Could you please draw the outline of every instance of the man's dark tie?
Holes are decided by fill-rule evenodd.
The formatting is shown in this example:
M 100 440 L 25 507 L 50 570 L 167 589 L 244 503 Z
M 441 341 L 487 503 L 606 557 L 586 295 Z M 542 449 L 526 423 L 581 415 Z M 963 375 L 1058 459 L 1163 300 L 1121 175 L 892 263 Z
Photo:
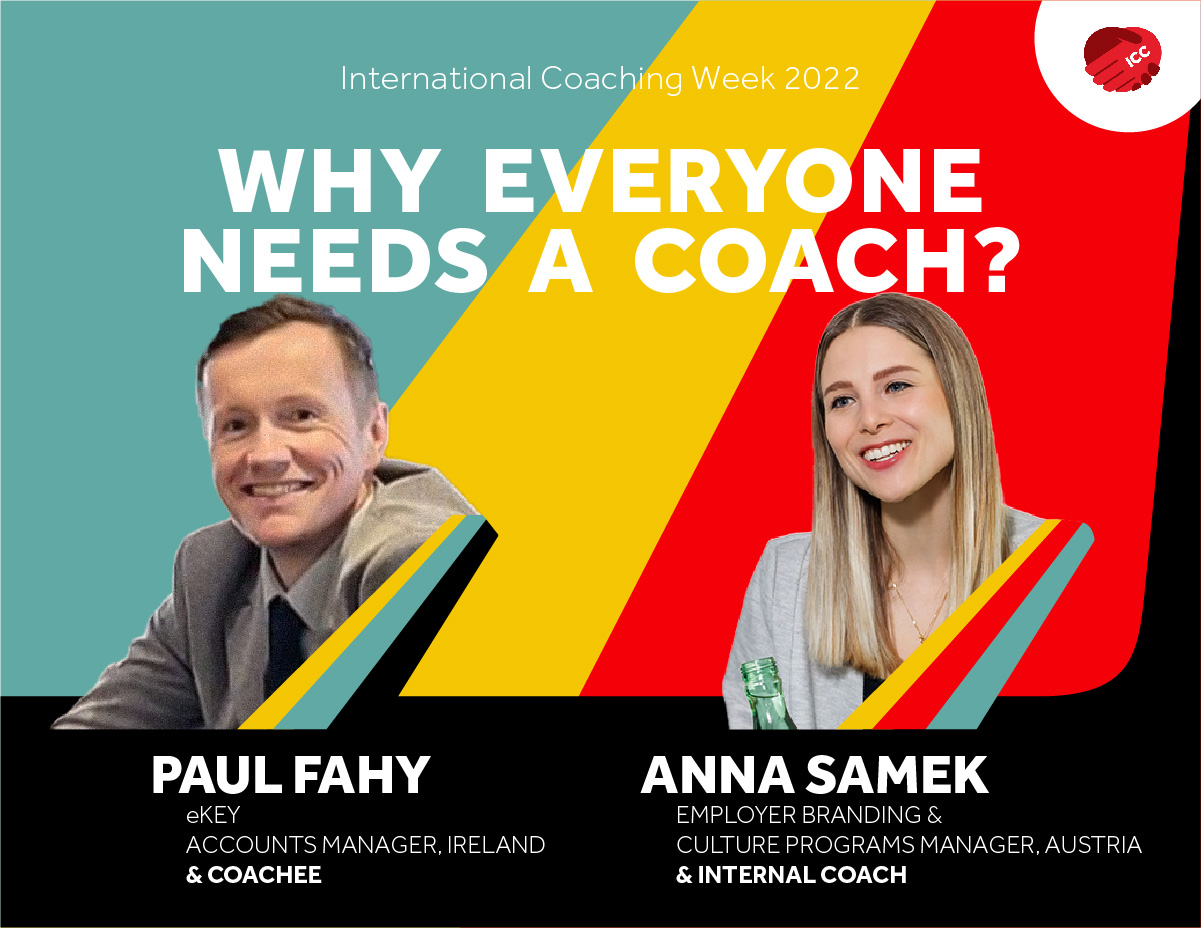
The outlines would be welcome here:
M 300 644 L 302 622 L 298 614 L 282 596 L 277 596 L 269 602 L 269 647 L 268 664 L 264 679 L 264 698 L 269 697 L 303 662 Z

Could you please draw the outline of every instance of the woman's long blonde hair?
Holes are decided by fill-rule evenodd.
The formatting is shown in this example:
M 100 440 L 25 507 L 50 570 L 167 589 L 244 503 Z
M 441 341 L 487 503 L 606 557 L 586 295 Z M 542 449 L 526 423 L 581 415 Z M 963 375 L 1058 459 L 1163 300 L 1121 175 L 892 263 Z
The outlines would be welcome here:
M 1009 555 L 1006 519 L 992 424 L 978 362 L 965 335 L 954 321 L 936 305 L 904 294 L 884 293 L 845 307 L 829 322 L 822 336 L 816 359 L 812 405 L 812 432 L 814 451 L 814 515 L 805 614 L 811 654 L 816 661 L 831 666 L 850 665 L 864 673 L 884 678 L 901 663 L 888 624 L 887 588 L 896 558 L 882 528 L 880 501 L 848 480 L 825 436 L 825 413 L 820 377 L 827 351 L 834 338 L 857 326 L 881 326 L 896 331 L 924 350 L 933 361 L 949 408 L 954 437 L 954 457 L 951 464 L 953 543 L 948 603 L 958 607 Z

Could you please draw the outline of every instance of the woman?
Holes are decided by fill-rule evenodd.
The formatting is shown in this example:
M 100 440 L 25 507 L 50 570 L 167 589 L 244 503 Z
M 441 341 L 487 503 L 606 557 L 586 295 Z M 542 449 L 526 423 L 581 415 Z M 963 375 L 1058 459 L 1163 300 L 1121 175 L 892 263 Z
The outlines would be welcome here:
M 740 672 L 742 663 L 770 655 L 776 659 L 789 711 L 798 728 L 835 728 L 857 707 L 878 681 L 892 672 L 1042 523 L 1040 519 L 1004 507 L 992 426 L 978 363 L 964 334 L 950 317 L 933 304 L 904 294 L 884 293 L 845 307 L 827 325 L 817 352 L 812 407 L 813 441 L 815 450 L 813 531 L 770 541 L 750 581 L 723 685 L 731 728 L 751 728 L 751 715 Z

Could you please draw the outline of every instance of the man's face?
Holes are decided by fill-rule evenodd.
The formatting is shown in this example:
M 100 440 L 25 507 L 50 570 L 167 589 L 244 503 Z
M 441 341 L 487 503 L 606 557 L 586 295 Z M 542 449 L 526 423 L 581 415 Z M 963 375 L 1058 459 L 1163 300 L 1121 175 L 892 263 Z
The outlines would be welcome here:
M 250 340 L 220 348 L 205 368 L 202 387 L 203 409 L 216 489 L 238 527 L 251 539 L 269 550 L 280 577 L 289 585 L 337 538 L 368 491 L 369 478 L 381 458 L 387 438 L 386 408 L 379 403 L 369 412 L 350 385 L 336 335 L 321 325 L 293 321 Z

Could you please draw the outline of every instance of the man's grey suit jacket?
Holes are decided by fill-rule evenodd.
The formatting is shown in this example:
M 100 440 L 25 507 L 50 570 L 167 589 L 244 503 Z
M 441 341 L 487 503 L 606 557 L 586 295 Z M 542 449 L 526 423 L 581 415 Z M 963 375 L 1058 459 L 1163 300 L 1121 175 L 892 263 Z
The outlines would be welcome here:
M 246 621 L 259 588 L 260 550 L 228 520 L 187 535 L 175 554 L 173 592 L 153 614 L 144 634 L 133 642 L 126 657 L 106 669 L 95 686 L 55 723 L 55 728 L 235 728 L 248 718 L 263 701 L 262 671 L 267 662 L 267 632 L 262 621 Z M 322 617 L 328 635 L 397 570 L 449 516 L 476 513 L 469 503 L 438 471 L 420 464 L 385 459 L 375 473 L 381 484 L 337 544 L 342 545 L 335 590 L 330 591 L 328 615 Z

